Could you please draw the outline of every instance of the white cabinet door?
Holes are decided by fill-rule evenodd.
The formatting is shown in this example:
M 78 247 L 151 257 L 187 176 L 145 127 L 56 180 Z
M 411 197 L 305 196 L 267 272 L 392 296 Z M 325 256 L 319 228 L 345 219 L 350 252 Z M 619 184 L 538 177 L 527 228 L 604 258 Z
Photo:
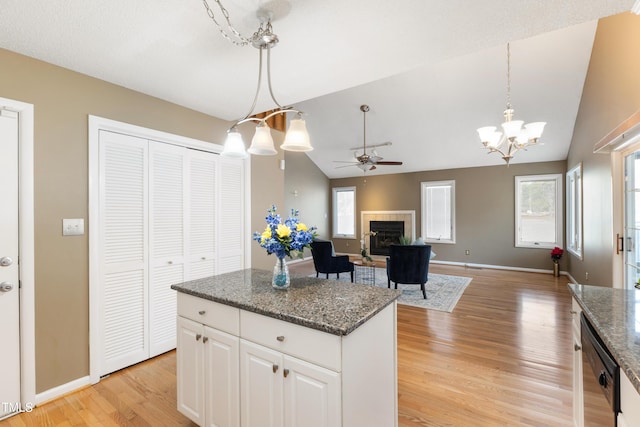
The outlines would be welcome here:
M 283 425 L 283 354 L 244 340 L 240 340 L 241 420 L 243 427 L 279 427 Z
M 285 427 L 332 427 L 341 425 L 341 382 L 339 373 L 317 366 L 289 356 L 284 356 L 284 387 Z
M 176 367 L 177 381 L 177 407 L 179 411 L 201 427 L 205 422 L 205 384 L 204 363 L 204 347 L 202 340 L 205 327 L 201 324 L 179 316 L 177 320 L 177 363 Z
M 581 308 L 575 299 L 572 299 L 572 307 L 571 311 L 572 319 L 573 353 L 573 421 L 574 427 L 583 427 L 584 422 L 583 409 L 583 373 L 582 362 L 581 339 L 580 318 Z
M 176 314 L 176 292 L 169 287 L 173 284 L 185 281 L 185 231 L 187 224 L 185 220 L 185 196 L 188 190 L 185 178 L 186 148 L 173 145 L 149 141 L 149 225 L 150 229 L 149 240 L 150 273 L 149 288 L 149 334 L 150 358 L 175 348 L 176 344 L 175 318 Z
M 203 342 L 205 343 L 205 389 L 206 425 L 210 427 L 236 427 L 240 426 L 239 355 L 239 338 L 235 336 L 205 326 Z

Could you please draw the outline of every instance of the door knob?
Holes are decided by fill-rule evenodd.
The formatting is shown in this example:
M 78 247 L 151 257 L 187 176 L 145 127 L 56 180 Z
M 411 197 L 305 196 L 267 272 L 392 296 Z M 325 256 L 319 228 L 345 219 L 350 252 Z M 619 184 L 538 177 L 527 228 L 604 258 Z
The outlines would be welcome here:
M 8 282 L 1 282 L 0 285 L 0 292 L 8 292 L 12 290 L 14 286 L 12 283 Z
M 0 259 L 0 265 L 1 267 L 5 267 L 9 266 L 13 264 L 13 261 L 11 257 L 6 256 L 1 258 Z

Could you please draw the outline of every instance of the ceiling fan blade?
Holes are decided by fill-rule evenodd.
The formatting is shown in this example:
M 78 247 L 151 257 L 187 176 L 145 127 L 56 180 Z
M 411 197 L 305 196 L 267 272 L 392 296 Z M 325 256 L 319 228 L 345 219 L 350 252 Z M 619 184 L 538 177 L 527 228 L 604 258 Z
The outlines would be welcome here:
M 404 163 L 400 161 L 380 161 L 375 164 L 380 165 L 401 165 Z
M 354 166 L 358 166 L 359 168 L 360 164 L 358 163 L 354 163 L 350 164 L 343 165 L 337 166 L 335 166 L 335 169 L 342 168 L 344 168 Z

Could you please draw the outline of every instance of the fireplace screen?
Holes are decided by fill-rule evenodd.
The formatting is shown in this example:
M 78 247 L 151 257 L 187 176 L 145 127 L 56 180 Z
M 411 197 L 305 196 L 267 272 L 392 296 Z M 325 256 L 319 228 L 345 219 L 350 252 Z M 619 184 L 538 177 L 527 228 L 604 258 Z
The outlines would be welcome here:
M 376 232 L 376 235 L 370 235 L 370 253 L 373 255 L 389 255 L 389 246 L 392 244 L 400 244 L 400 237 L 404 235 L 404 221 L 370 221 L 370 232 Z

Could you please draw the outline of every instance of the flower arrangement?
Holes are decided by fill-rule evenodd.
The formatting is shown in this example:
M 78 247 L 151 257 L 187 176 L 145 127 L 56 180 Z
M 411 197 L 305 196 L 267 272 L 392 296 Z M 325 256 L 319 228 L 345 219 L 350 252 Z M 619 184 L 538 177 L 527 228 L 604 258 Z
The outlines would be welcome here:
M 556 247 L 553 248 L 551 252 L 551 257 L 554 263 L 557 263 L 560 259 L 562 256 L 564 252 L 563 249 L 556 246 Z
M 299 211 L 291 209 L 291 215 L 283 222 L 280 215 L 276 213 L 276 206 L 272 205 L 268 212 L 266 219 L 267 226 L 263 232 L 254 232 L 252 239 L 258 241 L 261 247 L 267 250 L 267 254 L 275 254 L 278 259 L 282 259 L 286 256 L 292 257 L 292 253 L 298 257 L 302 257 L 302 252 L 304 248 L 310 248 L 310 244 L 317 235 L 315 231 L 317 227 L 308 227 L 303 223 L 299 222 Z

